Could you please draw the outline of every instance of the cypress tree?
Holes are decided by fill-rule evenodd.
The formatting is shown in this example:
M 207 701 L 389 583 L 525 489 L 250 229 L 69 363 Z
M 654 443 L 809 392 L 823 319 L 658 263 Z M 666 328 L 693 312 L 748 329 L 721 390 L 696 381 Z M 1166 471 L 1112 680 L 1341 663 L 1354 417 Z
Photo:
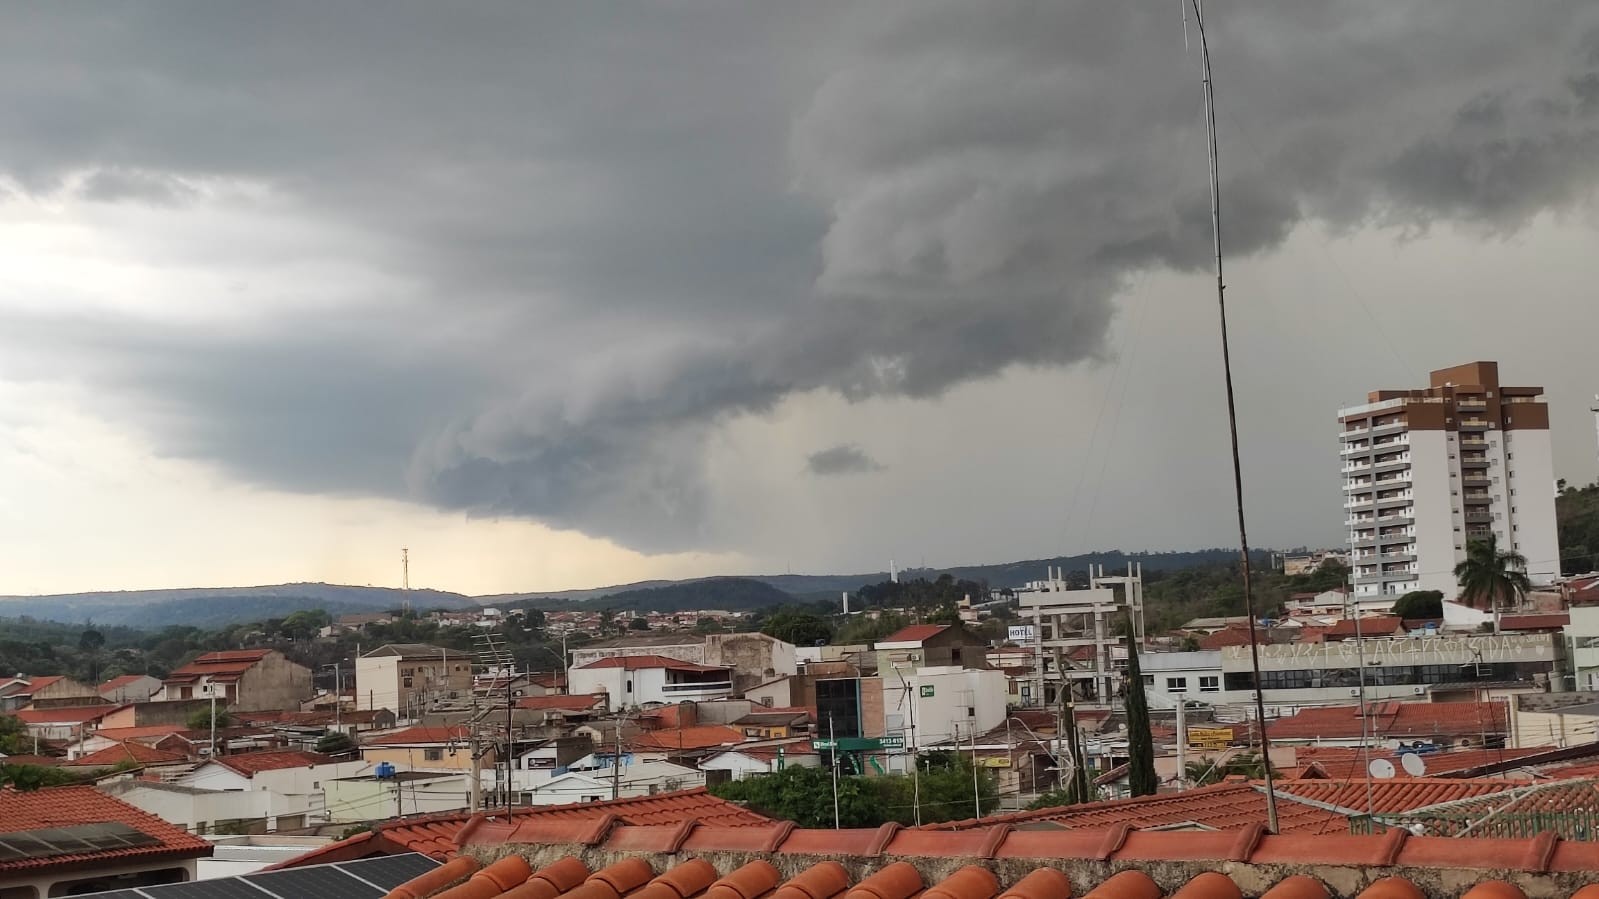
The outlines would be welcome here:
M 1157 792 L 1159 782 L 1155 771 L 1153 739 L 1145 689 L 1140 667 L 1131 614 L 1125 620 L 1124 643 L 1128 652 L 1125 706 L 1129 745 L 1129 786 L 1133 796 L 1151 795 Z

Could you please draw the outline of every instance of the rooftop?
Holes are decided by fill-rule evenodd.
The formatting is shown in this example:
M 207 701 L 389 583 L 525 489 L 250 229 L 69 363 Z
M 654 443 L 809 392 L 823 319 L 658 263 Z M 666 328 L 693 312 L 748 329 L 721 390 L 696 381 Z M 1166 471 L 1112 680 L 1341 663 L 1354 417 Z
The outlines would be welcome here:
M 643 654 L 644 655 L 613 656 L 600 659 L 578 667 L 579 670 L 618 668 L 629 670 L 654 669 L 658 668 L 681 671 L 700 672 L 722 671 L 729 670 L 724 666 L 705 666 L 659 655 Z
M 877 641 L 878 645 L 894 643 L 921 643 L 949 629 L 952 625 L 942 624 L 918 624 L 905 627 Z
M 336 763 L 340 760 L 331 756 L 303 750 L 268 750 L 219 756 L 214 761 L 247 777 L 266 771 L 308 767 Z
M 81 706 L 70 706 L 40 709 L 26 708 L 11 713 L 25 724 L 39 725 L 60 724 L 80 724 L 98 720 L 119 709 L 118 705 L 106 703 L 97 705 Z
M 117 677 L 109 680 L 99 685 L 97 690 L 103 692 L 128 686 L 148 676 L 139 674 L 130 674 Z
M 634 736 L 631 741 L 634 748 L 663 750 L 676 749 L 703 749 L 744 742 L 745 737 L 742 730 L 724 725 L 704 725 L 698 726 L 642 732 Z
M 1367 704 L 1367 714 L 1362 716 L 1360 706 L 1336 706 L 1302 709 L 1294 716 L 1278 719 L 1268 724 L 1268 734 L 1273 739 L 1359 739 L 1365 731 L 1382 738 L 1424 739 L 1481 736 L 1489 734 L 1504 734 L 1507 729 L 1506 703 L 1500 701 L 1435 703 L 1387 701 Z
M 396 657 L 404 659 L 446 659 L 450 652 L 447 648 L 421 643 L 391 643 L 383 645 L 363 654 L 362 658 L 389 657 Z M 465 653 L 457 651 L 456 655 L 465 657 Z
M 6 835 L 35 830 L 98 824 L 122 824 L 152 839 L 148 844 L 38 857 L 12 857 L 11 853 L 0 854 L 0 878 L 13 873 L 88 863 L 111 861 L 138 861 L 157 858 L 192 858 L 210 856 L 213 849 L 208 841 L 88 786 L 62 786 L 28 791 L 0 790 L 0 840 L 5 840 Z
M 516 708 L 527 710 L 587 711 L 603 704 L 605 700 L 605 694 L 556 694 L 518 698 Z
M 702 787 L 691 789 L 648 796 L 596 802 L 517 808 L 513 813 L 516 823 L 531 820 L 566 822 L 588 822 L 613 819 L 623 824 L 680 826 L 691 821 L 724 828 L 772 825 L 773 820 L 710 794 Z M 465 812 L 451 812 L 379 823 L 374 830 L 323 847 L 278 866 L 283 868 L 366 857 L 373 855 L 419 852 L 441 859 L 457 853 L 456 836 L 473 815 Z
M 258 649 L 254 650 L 232 650 L 206 653 L 188 663 L 173 670 L 165 683 L 183 683 L 195 681 L 203 677 L 219 680 L 237 679 L 267 656 L 272 650 Z
M 374 746 L 441 744 L 456 742 L 465 742 L 471 738 L 470 729 L 464 726 L 416 726 L 386 734 L 366 737 L 363 745 Z
M 470 876 L 472 886 L 455 895 L 484 899 L 505 894 L 570 899 L 691 899 L 914 899 L 1066 899 L 1072 895 L 1095 899 L 1238 899 L 1245 894 L 1273 899 L 1323 899 L 1360 896 L 1364 899 L 1438 899 L 1468 894 L 1474 899 L 1520 899 L 1571 895 L 1586 885 L 1599 865 L 1599 844 L 1549 839 L 1475 841 L 1468 856 L 1451 841 L 1398 831 L 1378 836 L 1317 837 L 1263 834 L 1259 827 L 1236 833 L 1184 833 L 1095 830 L 1072 833 L 1019 831 L 1000 827 L 969 833 L 906 830 L 892 824 L 868 830 L 804 830 L 787 823 L 733 829 L 702 825 L 630 826 L 615 823 L 483 821 L 463 834 L 463 856 L 398 888 L 396 897 L 422 897 Z
M 136 766 L 181 764 L 188 763 L 188 757 L 182 753 L 157 749 L 141 743 L 130 741 L 126 741 L 77 758 L 64 764 L 71 767 L 114 767 L 126 763 Z

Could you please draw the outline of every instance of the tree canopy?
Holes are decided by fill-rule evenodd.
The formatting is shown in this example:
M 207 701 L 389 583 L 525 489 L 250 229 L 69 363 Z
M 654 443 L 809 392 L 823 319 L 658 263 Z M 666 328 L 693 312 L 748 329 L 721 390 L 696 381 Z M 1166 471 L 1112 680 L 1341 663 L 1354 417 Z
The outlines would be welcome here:
M 1417 590 L 1406 593 L 1397 600 L 1392 608 L 1392 614 L 1404 619 L 1434 619 L 1443 617 L 1443 595 L 1441 591 L 1433 590 Z
M 1515 604 L 1532 588 L 1526 572 L 1527 559 L 1518 552 L 1500 548 L 1493 534 L 1484 538 L 1470 541 L 1467 546 L 1465 559 L 1455 566 L 1454 573 L 1460 585 L 1460 599 L 1473 607 L 1491 610 Z

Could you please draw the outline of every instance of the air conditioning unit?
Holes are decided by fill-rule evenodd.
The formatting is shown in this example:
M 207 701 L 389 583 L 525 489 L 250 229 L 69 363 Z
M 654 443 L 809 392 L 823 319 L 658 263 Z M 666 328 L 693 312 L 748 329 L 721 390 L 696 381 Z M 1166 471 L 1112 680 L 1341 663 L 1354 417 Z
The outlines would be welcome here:
M 1352 697 L 1358 697 L 1360 693 L 1359 688 L 1349 688 L 1349 695 Z
M 1417 685 L 1412 688 L 1413 695 L 1425 695 L 1426 691 L 1425 686 Z

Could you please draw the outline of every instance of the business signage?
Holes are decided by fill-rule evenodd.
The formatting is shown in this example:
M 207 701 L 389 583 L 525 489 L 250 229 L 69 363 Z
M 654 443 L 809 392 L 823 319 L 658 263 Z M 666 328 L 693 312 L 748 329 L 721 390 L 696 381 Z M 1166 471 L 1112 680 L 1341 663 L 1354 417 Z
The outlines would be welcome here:
M 1187 733 L 1187 740 L 1190 748 L 1212 750 L 1224 750 L 1230 746 L 1233 738 L 1233 732 L 1231 728 L 1188 728 Z
M 891 735 L 882 737 L 880 741 L 882 749 L 889 750 L 901 750 L 905 747 L 904 737 L 901 735 Z
M 921 685 L 919 689 L 919 695 L 923 698 L 932 698 L 935 694 L 935 686 L 930 684 L 925 685 Z
M 1007 628 L 1007 633 L 1009 641 L 1015 643 L 1026 643 L 1034 641 L 1034 625 L 1012 625 Z

